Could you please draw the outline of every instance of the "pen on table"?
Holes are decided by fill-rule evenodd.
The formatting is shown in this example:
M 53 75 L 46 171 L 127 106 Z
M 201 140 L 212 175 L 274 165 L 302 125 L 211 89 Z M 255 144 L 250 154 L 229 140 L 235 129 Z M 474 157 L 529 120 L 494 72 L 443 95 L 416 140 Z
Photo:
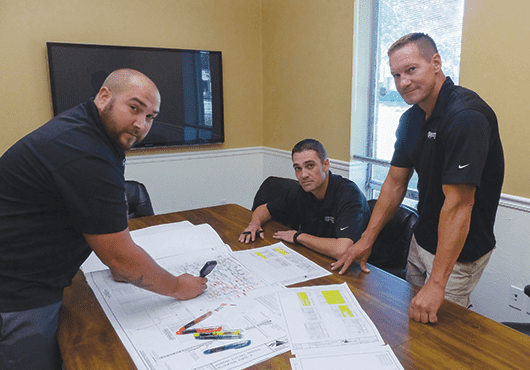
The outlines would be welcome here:
M 228 332 L 224 332 L 204 333 L 200 333 L 194 334 L 195 339 L 239 339 L 243 336 L 242 335 L 238 329 L 238 331 Z
M 256 235 L 258 235 L 265 232 L 264 231 L 264 230 L 261 229 L 261 230 L 256 231 Z M 245 235 L 249 235 L 252 233 L 249 231 L 245 231 L 247 232 L 243 232 L 240 234 Z
M 218 332 L 222 330 L 222 326 L 218 326 L 220 327 L 200 328 L 194 328 L 188 329 L 181 331 L 180 330 L 176 333 L 179 334 L 186 334 L 205 333 L 209 333 Z
M 181 333 L 185 330 L 194 325 L 202 321 L 208 317 L 211 316 L 212 312 L 213 311 L 209 311 L 194 320 L 185 325 L 181 328 L 179 330 L 177 333 Z
M 206 354 L 210 354 L 230 349 L 237 349 L 245 347 L 251 344 L 251 340 L 246 340 L 248 341 L 244 341 L 230 344 L 206 350 L 202 353 Z

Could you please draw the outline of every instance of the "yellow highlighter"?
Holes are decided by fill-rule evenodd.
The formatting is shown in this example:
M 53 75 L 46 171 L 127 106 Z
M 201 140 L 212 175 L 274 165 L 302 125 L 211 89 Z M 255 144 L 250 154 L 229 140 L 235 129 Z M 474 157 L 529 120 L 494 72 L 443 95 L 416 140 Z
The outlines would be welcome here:
M 195 339 L 237 339 L 242 337 L 240 330 L 235 330 L 237 331 L 222 331 L 207 333 L 198 333 L 194 334 Z

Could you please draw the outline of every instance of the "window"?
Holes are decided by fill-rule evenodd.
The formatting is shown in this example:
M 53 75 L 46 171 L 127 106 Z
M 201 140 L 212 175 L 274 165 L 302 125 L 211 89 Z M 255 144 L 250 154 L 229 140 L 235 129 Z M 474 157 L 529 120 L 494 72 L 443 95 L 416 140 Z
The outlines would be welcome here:
M 376 198 L 390 166 L 395 140 L 395 133 L 401 116 L 409 107 L 400 96 L 395 87 L 390 71 L 387 54 L 388 49 L 399 37 L 412 32 L 423 32 L 429 34 L 435 41 L 442 59 L 442 69 L 445 75 L 450 76 L 457 85 L 459 80 L 460 57 L 464 0 L 373 0 L 357 2 L 355 25 L 355 57 L 353 78 L 354 86 L 352 110 L 352 144 L 353 164 L 350 177 L 359 184 L 365 183 L 365 191 L 368 199 Z M 410 189 L 406 196 L 408 204 L 416 205 L 417 196 L 415 174 L 409 185 Z

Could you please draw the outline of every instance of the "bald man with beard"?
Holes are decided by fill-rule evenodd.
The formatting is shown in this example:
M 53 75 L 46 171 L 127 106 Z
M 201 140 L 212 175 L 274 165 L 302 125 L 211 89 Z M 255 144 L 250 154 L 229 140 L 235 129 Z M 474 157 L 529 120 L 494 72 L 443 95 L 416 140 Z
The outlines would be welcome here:
M 57 328 L 64 287 L 69 285 L 80 266 L 93 250 L 109 268 L 114 278 L 153 292 L 181 300 L 194 298 L 205 290 L 207 279 L 186 274 L 174 276 L 159 266 L 142 248 L 135 244 L 129 233 L 124 184 L 125 152 L 135 144 L 144 139 L 160 109 L 161 97 L 155 84 L 145 74 L 129 69 L 120 69 L 110 74 L 93 100 L 81 104 L 57 116 L 13 145 L 0 159 L 0 369 L 62 369 L 62 362 L 57 342 Z

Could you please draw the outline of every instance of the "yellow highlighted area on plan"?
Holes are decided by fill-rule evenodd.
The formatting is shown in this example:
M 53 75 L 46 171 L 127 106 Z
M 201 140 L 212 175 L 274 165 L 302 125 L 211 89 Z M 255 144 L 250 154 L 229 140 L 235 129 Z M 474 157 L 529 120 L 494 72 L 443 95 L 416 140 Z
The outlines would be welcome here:
M 263 258 L 263 259 L 267 259 L 267 257 L 266 257 L 262 254 L 258 252 L 256 252 L 256 255 Z
M 329 291 L 322 291 L 322 293 L 325 299 L 328 304 L 344 304 L 345 302 L 343 298 L 338 290 L 331 290 Z
M 307 295 L 305 292 L 298 292 L 297 294 L 302 304 L 302 305 L 307 306 L 311 306 L 311 304 Z
M 289 255 L 289 253 L 283 249 L 281 248 L 277 248 L 273 249 L 275 250 L 281 254 L 284 255 Z
M 340 305 L 339 308 L 344 318 L 345 317 L 354 317 L 354 316 L 347 305 Z

